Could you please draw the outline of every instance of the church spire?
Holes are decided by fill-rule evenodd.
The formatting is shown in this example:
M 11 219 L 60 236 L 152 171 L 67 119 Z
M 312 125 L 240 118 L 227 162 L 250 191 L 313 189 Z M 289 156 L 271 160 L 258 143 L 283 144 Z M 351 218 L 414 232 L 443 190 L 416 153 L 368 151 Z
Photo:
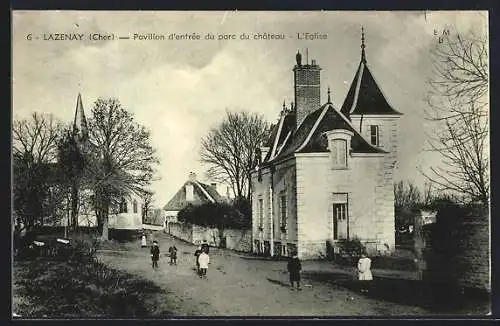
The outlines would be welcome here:
M 77 105 L 76 105 L 74 121 L 73 128 L 74 133 L 78 135 L 81 139 L 86 139 L 88 136 L 88 132 L 87 123 L 84 112 L 81 96 L 79 92 L 77 99 Z
M 361 61 L 364 63 L 366 63 L 365 47 L 365 38 L 364 29 L 362 25 L 361 30 Z

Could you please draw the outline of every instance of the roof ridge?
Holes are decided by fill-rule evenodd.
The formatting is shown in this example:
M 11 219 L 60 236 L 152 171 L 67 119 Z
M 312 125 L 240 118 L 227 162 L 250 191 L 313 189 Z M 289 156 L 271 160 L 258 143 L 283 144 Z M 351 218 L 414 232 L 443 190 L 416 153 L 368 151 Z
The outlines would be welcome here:
M 272 150 L 271 148 L 270 160 L 271 160 L 277 155 L 273 155 L 276 150 L 277 144 L 281 135 L 281 133 L 285 118 L 286 115 L 282 115 L 280 118 L 279 124 L 277 132 L 273 146 Z
M 365 64 L 362 60 L 360 63 L 360 65 L 358 71 L 355 90 L 354 99 L 349 112 L 350 115 L 354 110 L 357 105 L 357 104 L 359 97 L 359 93 L 364 70 Z
M 292 130 L 290 130 L 285 138 L 283 142 L 279 148 L 277 153 L 276 154 L 277 157 L 281 152 L 285 146 L 285 145 L 290 137 L 292 133 Z
M 197 185 L 202 191 L 207 198 L 213 203 L 217 202 L 216 201 L 205 189 L 202 185 L 202 183 L 195 180 L 196 181 L 190 181 L 193 183 Z
M 325 103 L 323 110 L 320 115 L 315 122 L 313 126 L 310 130 L 308 135 L 304 141 L 295 151 L 296 152 L 297 152 L 303 149 L 310 140 L 315 131 L 320 123 L 324 117 L 330 106 L 334 107 L 333 106 L 331 103 L 327 103 L 326 105 Z

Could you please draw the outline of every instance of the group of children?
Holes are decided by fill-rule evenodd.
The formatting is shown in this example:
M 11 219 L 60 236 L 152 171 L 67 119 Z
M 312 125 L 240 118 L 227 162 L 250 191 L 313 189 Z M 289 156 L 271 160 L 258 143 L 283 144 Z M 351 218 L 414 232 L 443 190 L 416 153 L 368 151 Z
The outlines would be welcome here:
M 208 265 L 210 262 L 209 251 L 209 247 L 207 243 L 204 243 L 198 247 L 194 254 L 195 258 L 196 270 L 198 277 L 206 279 L 207 277 L 207 273 Z
M 196 259 L 196 270 L 198 277 L 206 279 L 207 275 L 208 264 L 210 263 L 209 252 L 209 245 L 205 242 L 197 248 L 194 254 Z M 159 245 L 156 239 L 150 249 L 153 270 L 154 269 L 158 268 L 158 261 L 160 256 L 160 252 Z M 169 252 L 170 262 L 171 265 L 177 265 L 177 249 L 174 244 L 174 246 L 169 247 L 168 252 Z M 143 234 L 142 239 L 141 247 L 145 247 L 147 246 L 145 234 L 144 236 Z
M 159 246 L 157 241 L 155 240 L 152 245 L 150 249 L 152 264 L 153 269 L 159 268 L 158 267 L 158 262 L 160 255 L 160 251 Z M 177 249 L 174 244 L 173 246 L 172 246 L 168 249 L 170 260 L 170 265 L 177 265 Z M 146 246 L 145 241 L 145 236 L 142 237 L 142 242 L 141 246 L 144 247 Z
M 360 260 L 359 258 L 357 266 L 358 279 L 361 285 L 361 292 L 366 293 L 373 278 L 371 270 L 371 259 L 366 256 L 366 253 L 362 252 Z M 209 245 L 205 242 L 198 247 L 194 254 L 195 258 L 196 270 L 197 275 L 201 278 L 206 279 L 208 266 L 210 262 L 209 251 Z M 294 253 L 287 264 L 287 269 L 289 274 L 290 288 L 293 292 L 295 290 L 300 291 L 302 290 L 300 284 L 301 279 L 300 275 L 302 268 L 301 262 L 296 253 Z M 160 254 L 160 250 L 157 241 L 153 241 L 153 245 L 150 249 L 153 269 L 158 268 L 158 262 Z M 170 265 L 177 265 L 177 248 L 174 246 L 169 247 Z M 145 236 L 143 236 L 142 246 L 145 246 Z

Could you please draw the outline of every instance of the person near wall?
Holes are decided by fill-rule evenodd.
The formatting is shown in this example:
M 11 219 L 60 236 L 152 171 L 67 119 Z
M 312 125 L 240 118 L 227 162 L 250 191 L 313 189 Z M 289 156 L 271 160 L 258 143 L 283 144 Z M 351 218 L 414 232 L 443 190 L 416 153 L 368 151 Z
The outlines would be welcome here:
M 300 283 L 300 277 L 301 267 L 302 269 L 301 263 L 297 255 L 297 253 L 293 253 L 292 258 L 288 261 L 287 265 L 287 269 L 289 274 L 289 278 L 291 287 L 290 289 L 293 291 L 295 289 L 294 286 L 296 283 L 296 288 L 299 292 L 301 290 Z
M 173 265 L 177 265 L 176 261 L 177 257 L 177 249 L 174 244 L 173 246 L 170 246 L 168 250 L 169 252 L 170 260 L 170 264 Z
M 202 247 L 200 244 L 194 254 L 195 258 L 196 270 L 197 275 L 200 275 L 200 272 L 199 259 L 198 259 L 202 251 Z
M 198 258 L 199 266 L 200 270 L 199 277 L 202 278 L 206 279 L 207 277 L 207 271 L 210 261 L 208 253 L 204 250 L 202 250 Z
M 373 280 L 373 276 L 371 270 L 371 259 L 367 257 L 366 252 L 362 251 L 361 256 L 358 261 L 357 267 L 358 275 L 358 279 L 360 282 L 361 292 L 366 293 L 367 293 L 370 287 Z
M 141 239 L 141 246 L 142 248 L 147 247 L 147 239 L 145 234 L 143 232 Z
M 153 244 L 150 251 L 151 253 L 152 265 L 153 269 L 158 268 L 158 262 L 160 254 L 160 250 L 157 241 L 153 241 Z

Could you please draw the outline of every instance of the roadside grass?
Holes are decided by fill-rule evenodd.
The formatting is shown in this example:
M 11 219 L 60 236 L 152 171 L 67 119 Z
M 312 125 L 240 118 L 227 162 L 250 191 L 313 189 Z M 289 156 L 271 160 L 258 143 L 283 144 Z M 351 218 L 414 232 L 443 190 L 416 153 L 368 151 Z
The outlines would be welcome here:
M 125 318 L 166 317 L 172 316 L 171 308 L 165 300 L 166 292 L 152 282 L 127 273 L 110 268 L 95 258 L 95 251 L 91 244 L 82 240 L 69 247 L 55 247 L 51 250 L 37 253 L 36 257 L 31 256 L 14 262 L 13 277 L 13 313 L 24 319 L 43 318 Z

